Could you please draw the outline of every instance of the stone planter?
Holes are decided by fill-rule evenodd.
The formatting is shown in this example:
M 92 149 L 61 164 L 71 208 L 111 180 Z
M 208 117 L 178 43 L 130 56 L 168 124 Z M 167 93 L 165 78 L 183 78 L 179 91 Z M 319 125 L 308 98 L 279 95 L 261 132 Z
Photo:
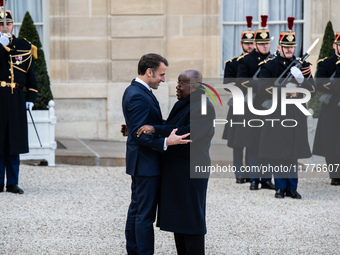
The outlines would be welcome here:
M 30 117 L 28 112 L 27 114 L 28 126 L 29 149 L 29 153 L 19 155 L 21 160 L 46 160 L 49 166 L 55 166 L 55 151 L 56 147 L 55 134 L 55 125 L 57 119 L 55 115 L 55 110 L 54 108 L 55 104 L 53 100 L 50 100 L 48 106 L 49 110 L 36 110 L 32 111 L 32 115 L 38 131 L 42 145 L 41 147 Z

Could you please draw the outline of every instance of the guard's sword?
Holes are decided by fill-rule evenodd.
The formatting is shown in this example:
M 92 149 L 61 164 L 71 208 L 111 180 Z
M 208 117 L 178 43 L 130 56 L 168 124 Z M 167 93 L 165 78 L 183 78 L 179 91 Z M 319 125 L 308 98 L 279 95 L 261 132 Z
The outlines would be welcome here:
M 7 33 L 6 18 L 7 14 L 6 16 L 6 0 L 4 0 L 4 33 Z
M 311 46 L 310 46 L 306 52 L 309 56 L 310 54 L 310 53 L 319 41 L 319 38 L 317 38 Z
M 32 122 L 33 125 L 38 139 L 40 144 L 40 147 L 42 147 L 42 145 L 38 132 L 33 118 L 30 108 L 26 109 L 29 111 L 29 114 L 31 118 Z

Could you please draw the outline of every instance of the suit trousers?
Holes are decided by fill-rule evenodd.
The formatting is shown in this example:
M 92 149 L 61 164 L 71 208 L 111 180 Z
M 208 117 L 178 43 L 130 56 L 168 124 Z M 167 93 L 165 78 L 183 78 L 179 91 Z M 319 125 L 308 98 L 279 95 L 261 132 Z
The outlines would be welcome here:
M 199 234 L 195 235 L 191 234 L 186 234 L 174 233 L 175 242 L 176 244 L 177 254 L 180 255 L 204 255 L 205 253 L 205 235 L 203 234 Z
M 126 239 L 126 247 L 128 255 L 139 255 L 154 254 L 154 234 L 153 223 L 155 222 L 157 205 L 159 200 L 160 186 L 160 176 L 132 176 L 131 192 L 132 190 L 131 201 L 128 211 L 125 233 Z
M 19 172 L 19 167 L 20 163 L 19 154 L 15 154 L 17 155 L 0 155 L 0 185 L 4 185 L 5 183 L 5 172 L 6 174 L 6 178 L 7 180 L 6 185 L 8 186 L 14 184 L 18 184 Z

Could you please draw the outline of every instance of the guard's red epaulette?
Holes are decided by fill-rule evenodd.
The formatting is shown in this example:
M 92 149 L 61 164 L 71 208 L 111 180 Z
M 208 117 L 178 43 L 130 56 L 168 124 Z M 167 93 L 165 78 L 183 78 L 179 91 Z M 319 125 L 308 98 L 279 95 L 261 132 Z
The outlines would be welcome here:
M 226 61 L 225 62 L 226 65 L 228 62 L 231 62 L 237 57 L 234 57 L 230 59 Z

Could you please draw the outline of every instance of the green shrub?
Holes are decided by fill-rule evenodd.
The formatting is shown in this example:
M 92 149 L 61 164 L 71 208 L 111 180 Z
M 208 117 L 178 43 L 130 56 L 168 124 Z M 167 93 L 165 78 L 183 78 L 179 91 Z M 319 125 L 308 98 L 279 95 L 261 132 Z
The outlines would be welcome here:
M 331 21 L 329 21 L 326 26 L 320 51 L 318 58 L 318 60 L 327 57 L 331 57 L 334 53 L 333 45 L 334 39 L 334 32 Z M 319 100 L 320 96 L 324 93 L 320 92 L 317 92 L 315 96 L 308 102 L 308 107 L 313 109 L 314 113 L 313 116 L 314 118 L 318 118 L 321 107 L 321 103 Z
M 25 38 L 35 46 L 37 47 L 38 51 L 38 59 L 35 59 L 35 66 L 37 79 L 38 91 L 37 98 L 33 109 L 40 110 L 47 110 L 48 102 L 53 99 L 53 97 L 50 86 L 50 81 L 49 76 L 47 71 L 47 67 L 45 59 L 44 52 L 42 49 L 42 45 L 40 40 L 39 35 L 32 19 L 29 13 L 30 12 L 26 12 L 19 32 L 18 38 Z

